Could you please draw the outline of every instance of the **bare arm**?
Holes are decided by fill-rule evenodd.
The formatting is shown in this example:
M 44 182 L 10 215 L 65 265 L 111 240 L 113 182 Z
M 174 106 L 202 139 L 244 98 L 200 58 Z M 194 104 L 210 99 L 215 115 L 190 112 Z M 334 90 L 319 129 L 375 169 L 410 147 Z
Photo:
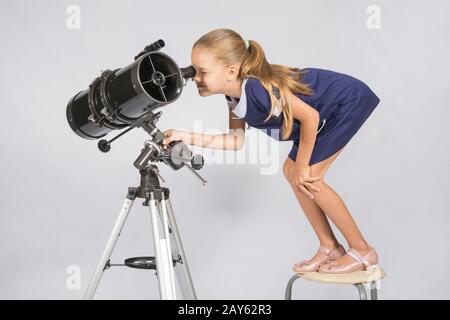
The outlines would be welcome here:
M 290 99 L 293 113 L 293 117 L 297 119 L 301 122 L 300 133 L 300 140 L 296 163 L 300 166 L 309 166 L 309 164 L 313 149 L 316 141 L 317 129 L 320 118 L 318 111 L 313 108 L 294 95 L 290 93 Z
M 242 148 L 244 144 L 245 140 L 245 120 L 241 119 L 233 119 L 233 115 L 231 110 L 229 107 L 229 127 L 230 129 L 227 133 L 214 135 L 197 133 L 191 132 L 190 135 L 189 144 L 206 148 L 229 150 L 238 150 Z

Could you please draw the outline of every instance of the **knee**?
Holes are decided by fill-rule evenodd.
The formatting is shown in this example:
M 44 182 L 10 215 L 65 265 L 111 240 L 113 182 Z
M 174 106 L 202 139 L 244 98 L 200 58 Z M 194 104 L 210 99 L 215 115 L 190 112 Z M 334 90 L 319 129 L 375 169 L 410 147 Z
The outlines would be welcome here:
M 321 178 L 320 180 L 312 182 L 311 184 L 316 187 L 320 189 L 320 190 L 324 190 L 328 185 L 326 184 L 324 175 L 322 174 L 316 174 L 312 172 L 310 175 L 313 177 L 317 177 Z
M 322 189 L 326 186 L 325 180 L 325 175 L 320 171 L 311 169 L 310 176 L 313 177 L 319 177 L 320 179 L 320 180 L 312 182 L 312 185 L 316 186 L 317 188 Z
M 320 177 L 321 179 L 317 181 L 310 183 L 312 184 L 318 188 L 322 190 L 323 188 L 327 186 L 324 180 L 325 176 L 324 172 L 318 168 L 311 166 L 310 176 L 313 177 Z M 283 172 L 284 176 L 289 183 L 292 184 L 293 182 L 293 172 L 295 163 L 292 159 L 288 158 L 284 161 L 283 168 Z
M 320 185 L 324 185 L 325 183 L 324 178 L 325 180 L 325 174 L 324 170 L 321 170 L 321 168 L 318 168 L 314 166 L 311 166 L 310 175 L 312 177 L 317 177 L 321 178 L 320 180 L 313 182 L 313 184 L 320 188 L 319 184 Z

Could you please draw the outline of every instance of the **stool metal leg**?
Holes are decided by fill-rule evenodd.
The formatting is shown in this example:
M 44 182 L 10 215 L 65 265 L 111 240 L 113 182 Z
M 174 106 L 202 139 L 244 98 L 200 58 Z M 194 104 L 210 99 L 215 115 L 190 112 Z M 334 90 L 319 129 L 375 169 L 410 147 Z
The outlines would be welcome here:
M 371 283 L 371 300 L 378 300 L 377 291 L 377 283 L 378 282 L 374 281 L 372 282 Z
M 360 299 L 361 300 L 367 300 L 367 294 L 363 284 L 361 283 L 356 284 L 355 285 L 357 288 L 359 293 Z
M 285 293 L 285 300 L 291 300 L 292 292 L 292 286 L 294 282 L 296 279 L 300 278 L 299 274 L 295 274 L 295 275 L 291 277 L 287 285 Z

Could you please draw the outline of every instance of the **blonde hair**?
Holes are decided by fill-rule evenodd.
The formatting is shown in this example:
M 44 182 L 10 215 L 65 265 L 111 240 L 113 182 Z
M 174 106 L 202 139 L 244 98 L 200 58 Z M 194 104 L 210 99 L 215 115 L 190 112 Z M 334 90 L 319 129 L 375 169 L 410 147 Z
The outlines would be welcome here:
M 280 104 L 284 120 L 282 130 L 282 139 L 285 140 L 291 135 L 292 131 L 294 118 L 291 109 L 291 102 L 288 98 L 288 93 L 299 93 L 305 95 L 312 95 L 313 91 L 308 85 L 300 82 L 302 75 L 307 72 L 299 69 L 277 64 L 271 64 L 266 60 L 263 48 L 255 40 L 248 40 L 249 46 L 247 50 L 244 39 L 235 31 L 228 29 L 215 29 L 204 35 L 195 42 L 192 48 L 201 47 L 209 49 L 218 61 L 222 63 L 226 66 L 237 63 L 242 63 L 238 75 L 238 79 L 242 80 L 246 77 L 252 77 L 258 79 L 269 94 L 271 103 L 271 110 L 268 117 L 263 122 L 269 121 L 274 112 L 275 105 Z M 273 92 L 274 87 L 279 91 L 279 100 Z

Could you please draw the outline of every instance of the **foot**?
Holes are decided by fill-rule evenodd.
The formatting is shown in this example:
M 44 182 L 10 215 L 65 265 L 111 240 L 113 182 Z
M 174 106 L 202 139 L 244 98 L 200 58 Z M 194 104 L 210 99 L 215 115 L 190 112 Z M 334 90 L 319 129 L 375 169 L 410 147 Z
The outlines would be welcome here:
M 376 267 L 378 262 L 378 256 L 376 252 L 373 248 L 369 247 L 365 250 L 357 250 L 350 248 L 348 252 L 344 255 L 336 260 L 323 265 L 319 268 L 319 272 L 324 273 L 331 273 L 338 274 L 349 273 L 372 268 Z
M 349 255 L 347 254 L 344 255 L 340 257 L 341 258 L 336 259 L 336 263 L 344 265 L 349 264 L 355 262 L 355 259 Z M 369 252 L 371 248 L 369 245 L 368 247 L 362 250 L 360 249 L 356 250 L 363 256 L 364 256 L 369 253 Z
M 320 246 L 315 255 L 310 259 L 304 260 L 295 264 L 292 270 L 298 273 L 315 272 L 319 270 L 320 266 L 328 262 L 334 261 L 345 254 L 345 250 L 342 245 L 338 244 L 338 245 L 334 247 L 328 248 L 324 246 Z

